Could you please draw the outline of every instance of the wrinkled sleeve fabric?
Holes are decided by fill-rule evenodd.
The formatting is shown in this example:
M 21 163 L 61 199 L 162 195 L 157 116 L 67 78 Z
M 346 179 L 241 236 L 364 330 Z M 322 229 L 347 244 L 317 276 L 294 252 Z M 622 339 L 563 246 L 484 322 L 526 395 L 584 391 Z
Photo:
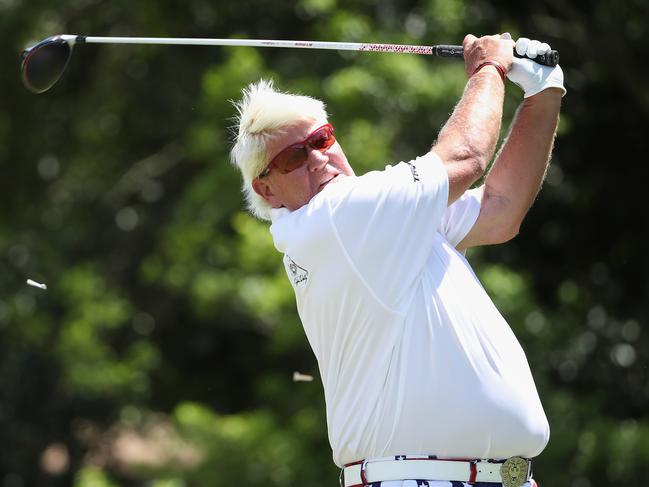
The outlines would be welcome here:
M 481 201 L 484 188 L 480 187 L 467 191 L 451 205 L 445 210 L 439 229 L 439 231 L 450 244 L 455 247 L 463 240 L 475 224 L 480 213 Z
M 447 207 L 448 195 L 448 178 L 446 169 L 440 159 L 431 152 L 412 161 L 399 163 L 354 179 L 353 184 L 330 199 L 332 225 L 349 261 L 366 285 L 384 305 L 394 310 L 402 309 L 413 285 L 422 272 Z

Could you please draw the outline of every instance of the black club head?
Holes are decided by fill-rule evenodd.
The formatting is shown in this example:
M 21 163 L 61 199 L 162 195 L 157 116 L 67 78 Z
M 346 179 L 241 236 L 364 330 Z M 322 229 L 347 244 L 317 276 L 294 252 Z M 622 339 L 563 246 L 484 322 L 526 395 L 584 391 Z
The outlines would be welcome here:
M 61 36 L 54 36 L 46 39 L 29 48 L 24 50 L 21 56 L 21 74 L 24 85 L 31 91 L 35 93 L 43 93 L 52 87 L 59 79 L 65 70 L 72 54 L 73 40 L 69 38 Z

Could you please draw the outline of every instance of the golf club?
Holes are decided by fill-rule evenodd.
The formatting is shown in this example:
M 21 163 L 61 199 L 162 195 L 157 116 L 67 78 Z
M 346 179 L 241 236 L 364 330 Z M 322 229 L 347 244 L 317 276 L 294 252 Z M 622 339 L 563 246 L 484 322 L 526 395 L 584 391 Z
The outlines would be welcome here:
M 75 44 L 93 43 L 110 44 L 187 45 L 222 46 L 274 47 L 379 52 L 421 54 L 443 57 L 463 58 L 463 47 L 455 45 L 437 45 L 429 46 L 365 43 L 323 42 L 315 41 L 267 40 L 233 39 L 179 38 L 117 37 L 95 37 L 76 35 L 57 35 L 48 38 L 23 51 L 21 58 L 21 74 L 24 85 L 33 93 L 43 93 L 52 87 L 60 78 L 68 65 Z M 557 51 L 551 51 L 541 56 L 537 56 L 533 61 L 548 66 L 558 65 L 559 55 Z M 514 52 L 514 56 L 520 57 Z

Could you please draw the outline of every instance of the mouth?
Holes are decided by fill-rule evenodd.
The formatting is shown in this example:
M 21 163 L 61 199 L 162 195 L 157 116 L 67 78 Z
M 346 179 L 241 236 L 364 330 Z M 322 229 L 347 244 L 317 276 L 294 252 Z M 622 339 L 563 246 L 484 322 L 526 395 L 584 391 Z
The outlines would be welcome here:
M 322 190 L 327 185 L 330 183 L 336 182 L 339 178 L 340 174 L 334 174 L 319 185 L 318 190 L 318 192 Z

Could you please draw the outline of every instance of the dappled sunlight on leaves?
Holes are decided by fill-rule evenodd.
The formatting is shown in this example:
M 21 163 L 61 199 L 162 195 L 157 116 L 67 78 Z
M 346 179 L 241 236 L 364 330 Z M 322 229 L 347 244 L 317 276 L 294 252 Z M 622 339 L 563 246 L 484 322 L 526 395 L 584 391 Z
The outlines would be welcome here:
M 484 266 L 478 270 L 478 274 L 483 285 L 502 314 L 508 317 L 512 323 L 514 318 L 524 310 L 530 309 L 531 300 L 529 284 L 523 276 L 511 270 L 504 266 L 496 264 L 492 264 Z
M 126 347 L 117 347 L 111 343 L 129 326 L 132 313 L 130 303 L 111 290 L 105 279 L 90 267 L 86 266 L 69 272 L 62 281 L 61 286 L 70 302 L 68 315 L 62 324 L 55 346 L 65 372 L 65 383 L 70 390 L 78 394 L 105 397 L 131 395 L 139 396 L 149 391 L 149 379 L 146 373 L 157 365 L 159 356 L 157 349 L 148 341 L 138 340 L 130 341 Z
M 373 169 L 382 169 L 388 164 L 394 162 L 389 160 L 392 135 L 389 127 L 378 127 L 370 121 L 356 118 L 352 121 L 345 132 L 344 146 L 343 147 L 350 162 L 359 175 Z M 377 132 L 381 132 L 381 138 L 376 138 Z
M 104 473 L 104 471 L 97 467 L 85 467 L 80 470 L 76 476 L 74 487 L 117 487 L 118 484 L 110 480 L 109 476 Z
M 175 418 L 178 430 L 186 440 L 191 441 L 207 454 L 200 468 L 184 477 L 198 481 L 209 479 L 212 486 L 228 486 L 229 482 L 218 474 L 223 468 L 238 472 L 239 483 L 252 486 L 273 485 L 273 486 L 294 485 L 299 482 L 303 482 L 312 475 L 316 475 L 316 470 L 307 470 L 312 466 L 310 462 L 300 464 L 298 460 L 305 453 L 303 440 L 313 434 L 313 418 L 307 413 L 300 413 L 290 429 L 286 428 L 278 418 L 268 412 L 261 410 L 252 413 L 227 416 L 219 416 L 196 404 L 185 403 L 176 409 Z

